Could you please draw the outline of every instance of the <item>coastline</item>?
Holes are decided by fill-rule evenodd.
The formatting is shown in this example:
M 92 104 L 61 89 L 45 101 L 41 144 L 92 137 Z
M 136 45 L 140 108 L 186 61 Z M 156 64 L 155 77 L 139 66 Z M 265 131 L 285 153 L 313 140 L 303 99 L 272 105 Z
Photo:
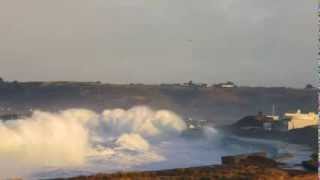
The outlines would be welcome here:
M 242 137 L 238 137 L 230 134 L 222 140 L 228 142 L 229 146 L 224 146 L 227 148 L 235 144 L 244 147 L 248 147 L 248 152 L 243 152 L 248 154 L 252 153 L 265 150 L 270 160 L 274 160 L 279 162 L 279 166 L 270 168 L 273 170 L 284 172 L 297 172 L 300 174 L 308 173 L 302 166 L 302 161 L 307 160 L 312 153 L 311 147 L 306 147 L 302 145 L 297 144 L 293 144 L 279 140 L 274 140 L 254 138 Z M 128 176 L 140 176 L 141 174 L 150 175 L 166 173 L 169 171 L 172 173 L 175 171 L 182 173 L 179 171 L 203 171 L 210 174 L 210 173 L 205 171 L 210 171 L 214 170 L 217 174 L 221 173 L 220 171 L 221 167 L 225 168 L 232 172 L 233 171 L 237 171 L 240 169 L 246 169 L 246 167 L 226 167 L 220 163 L 215 164 L 204 164 L 200 166 L 180 167 L 152 169 L 142 169 L 138 170 L 130 169 L 122 171 L 104 171 L 100 173 L 83 173 L 83 175 L 76 176 L 70 177 L 64 177 L 64 179 L 81 179 L 85 177 L 89 177 L 94 179 L 94 177 L 107 177 Z M 291 149 L 296 149 L 296 152 L 288 151 Z M 276 160 L 281 156 L 283 156 L 281 160 Z M 252 166 L 257 166 L 257 164 L 252 164 Z M 288 154 L 293 155 L 288 157 Z M 231 156 L 236 154 L 230 154 Z

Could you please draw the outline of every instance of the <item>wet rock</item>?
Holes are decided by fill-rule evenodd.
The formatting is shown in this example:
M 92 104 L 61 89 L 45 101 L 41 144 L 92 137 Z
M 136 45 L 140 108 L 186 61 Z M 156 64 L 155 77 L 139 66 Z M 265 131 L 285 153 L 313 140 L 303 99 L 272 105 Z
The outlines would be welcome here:
M 208 166 L 198 167 L 179 169 L 156 171 L 138 172 L 129 172 L 125 173 L 123 172 L 111 174 L 101 174 L 90 176 L 86 176 L 71 178 L 73 180 L 100 180 L 104 179 L 117 180 L 121 179 L 130 180 L 150 179 L 173 180 L 184 179 L 201 180 L 199 179 L 218 180 L 222 179 L 229 180 L 317 180 L 318 178 L 317 173 L 308 172 L 299 170 L 287 170 L 277 167 L 277 163 L 273 160 L 269 159 L 262 153 L 254 153 L 256 154 L 243 155 L 231 156 L 227 157 L 226 162 L 222 165 Z M 236 162 L 232 163 L 231 161 Z
M 319 163 L 318 161 L 318 157 L 317 153 L 315 153 L 311 155 L 311 159 L 307 161 L 303 161 L 302 164 L 304 168 L 308 170 L 317 172 L 318 170 Z

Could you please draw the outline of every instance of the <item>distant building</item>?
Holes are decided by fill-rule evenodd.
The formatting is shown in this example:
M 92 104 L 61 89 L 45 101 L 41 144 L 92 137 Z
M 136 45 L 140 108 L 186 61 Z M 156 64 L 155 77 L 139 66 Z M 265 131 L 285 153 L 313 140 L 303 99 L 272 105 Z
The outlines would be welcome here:
M 290 131 L 288 130 L 303 128 L 309 126 L 318 125 L 319 117 L 316 113 L 303 113 L 299 110 L 295 113 L 285 113 L 282 119 L 277 116 L 273 115 L 267 116 L 260 112 L 255 116 L 248 116 L 238 121 L 235 125 L 244 130 L 257 129 L 262 129 L 266 131 Z
M 279 116 L 271 115 L 267 115 L 266 117 L 273 119 L 275 121 L 281 120 L 280 119 L 280 117 Z
M 275 115 L 276 113 L 276 107 L 274 104 L 272 107 L 272 115 L 267 115 L 267 117 L 273 119 L 275 121 L 277 121 L 281 118 L 279 116 Z
M 301 111 L 299 110 L 295 113 L 285 113 L 284 118 L 276 122 L 273 126 L 274 130 L 283 131 L 290 131 L 288 130 L 303 128 L 309 126 L 318 125 L 319 116 L 315 113 L 301 113 Z
M 207 88 L 207 84 L 205 83 L 195 83 L 192 81 L 188 81 L 190 82 L 185 83 L 184 82 L 182 86 L 186 87 L 201 88 Z
M 316 113 L 305 113 L 307 114 L 301 113 L 301 110 L 299 110 L 295 113 L 285 113 L 285 116 L 288 121 L 287 125 L 287 129 L 289 130 L 294 129 L 301 128 L 314 125 L 318 125 L 319 117 Z
M 222 83 L 214 85 L 214 87 L 223 88 L 233 88 L 237 87 L 236 84 L 230 81 L 229 81 L 225 83 Z

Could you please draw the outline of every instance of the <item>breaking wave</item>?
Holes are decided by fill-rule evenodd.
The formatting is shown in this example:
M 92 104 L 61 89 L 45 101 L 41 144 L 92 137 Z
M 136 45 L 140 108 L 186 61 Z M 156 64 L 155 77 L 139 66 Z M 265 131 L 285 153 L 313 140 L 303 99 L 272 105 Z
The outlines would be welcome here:
M 278 149 L 272 142 L 267 145 L 256 146 L 260 143 L 249 143 L 226 136 L 212 127 L 203 127 L 200 132 L 196 129 L 188 129 L 183 119 L 173 112 L 166 110 L 156 111 L 144 106 L 138 106 L 128 110 L 120 109 L 106 110 L 101 113 L 97 113 L 86 109 L 71 109 L 55 113 L 36 111 L 31 116 L 22 119 L 7 121 L 0 121 L 0 179 L 10 177 L 22 177 L 26 179 L 38 179 L 67 177 L 105 172 L 166 169 L 219 164 L 221 156 L 233 154 L 254 152 L 266 150 L 266 146 L 273 146 Z
M 158 153 L 152 148 L 153 144 L 157 144 L 177 136 L 186 129 L 186 125 L 182 119 L 173 112 L 165 110 L 155 111 L 147 107 L 135 107 L 128 110 L 118 109 L 110 110 L 106 110 L 100 114 L 84 109 L 72 109 L 54 113 L 35 111 L 31 117 L 10 121 L 0 121 L 0 173 L 5 176 L 20 175 L 22 169 L 45 168 L 59 168 L 82 167 L 99 162 L 113 163 L 112 168 L 117 169 L 116 167 L 129 167 L 133 165 L 141 165 L 145 163 L 165 161 L 165 157 Z

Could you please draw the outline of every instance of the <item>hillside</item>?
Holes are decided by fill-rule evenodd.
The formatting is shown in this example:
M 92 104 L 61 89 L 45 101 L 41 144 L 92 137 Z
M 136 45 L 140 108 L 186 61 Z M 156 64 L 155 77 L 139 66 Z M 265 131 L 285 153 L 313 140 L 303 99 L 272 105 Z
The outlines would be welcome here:
M 143 85 L 139 84 L 125 85 L 102 84 L 98 82 L 94 83 L 66 82 L 27 82 L 23 83 L 15 82 L 9 83 L 0 83 L 0 114 L 25 113 L 32 109 L 36 109 L 52 111 L 57 111 L 68 108 L 86 108 L 98 111 L 109 108 L 128 108 L 138 105 L 147 105 L 155 109 L 169 109 L 176 112 L 186 118 L 201 119 L 205 119 L 218 125 L 229 124 L 249 114 L 255 114 L 259 111 L 269 113 L 273 104 L 275 104 L 279 113 L 301 109 L 303 111 L 316 111 L 317 101 L 317 95 L 316 90 L 297 89 L 277 87 L 273 88 L 255 87 L 222 88 L 216 87 L 189 87 L 174 85 Z

